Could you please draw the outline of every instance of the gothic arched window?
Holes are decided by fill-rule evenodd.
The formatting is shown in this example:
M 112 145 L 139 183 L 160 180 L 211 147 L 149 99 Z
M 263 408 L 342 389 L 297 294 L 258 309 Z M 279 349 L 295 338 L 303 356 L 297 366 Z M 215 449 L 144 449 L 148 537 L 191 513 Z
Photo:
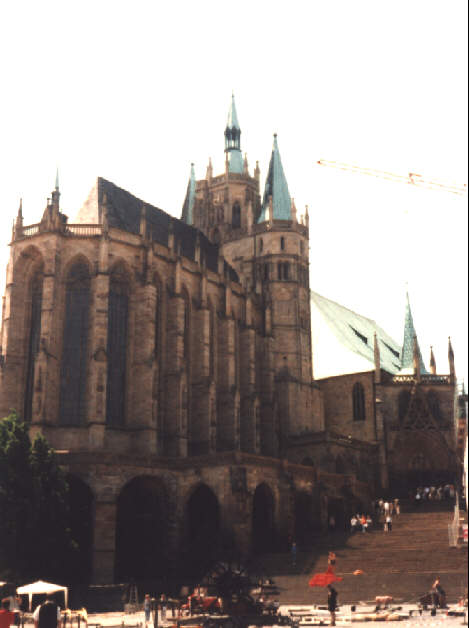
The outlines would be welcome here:
M 439 399 L 437 394 L 434 390 L 430 390 L 427 394 L 427 400 L 428 406 L 435 420 L 439 423 L 442 421 Z
M 399 421 L 402 423 L 406 417 L 410 401 L 411 396 L 409 391 L 403 391 L 399 394 L 398 403 Z
M 233 206 L 232 211 L 232 228 L 236 229 L 241 227 L 241 209 L 240 205 L 238 201 L 236 201 Z
M 36 356 L 39 350 L 40 342 L 42 301 L 43 283 L 43 275 L 41 271 L 37 271 L 32 279 L 30 286 L 31 302 L 29 332 L 29 338 L 26 368 L 26 376 L 24 406 L 24 421 L 30 421 L 32 417 L 32 406 L 34 386 L 34 372 Z
M 280 249 L 283 251 L 285 248 L 285 239 L 286 238 L 282 237 L 280 239 Z
M 63 341 L 60 382 L 60 423 L 64 425 L 80 425 L 85 421 L 86 405 L 87 357 L 90 295 L 90 279 L 87 266 L 82 263 L 78 263 L 72 267 L 67 277 L 65 297 L 65 318 L 63 330 Z
M 363 385 L 359 383 L 354 383 L 352 394 L 353 398 L 353 417 L 354 421 L 361 421 L 365 420 L 365 397 Z
M 108 424 L 112 426 L 123 426 L 125 419 L 126 360 L 127 356 L 128 317 L 129 303 L 129 293 L 128 280 L 121 268 L 116 268 L 111 275 L 110 280 L 108 315 L 108 331 L 107 354 L 108 363 L 107 384 L 107 406 L 106 415 Z

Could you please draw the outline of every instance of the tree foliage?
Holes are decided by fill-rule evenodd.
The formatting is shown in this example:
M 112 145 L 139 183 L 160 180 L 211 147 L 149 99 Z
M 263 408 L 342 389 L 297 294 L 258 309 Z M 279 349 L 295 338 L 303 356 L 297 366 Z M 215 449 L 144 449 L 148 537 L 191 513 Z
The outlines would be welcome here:
M 54 451 L 40 433 L 31 444 L 27 425 L 19 421 L 17 415 L 13 413 L 0 421 L 0 577 L 12 581 L 26 581 L 38 579 L 51 580 L 63 579 L 66 575 L 75 550 L 69 527 L 68 488 L 64 472 L 60 468 Z

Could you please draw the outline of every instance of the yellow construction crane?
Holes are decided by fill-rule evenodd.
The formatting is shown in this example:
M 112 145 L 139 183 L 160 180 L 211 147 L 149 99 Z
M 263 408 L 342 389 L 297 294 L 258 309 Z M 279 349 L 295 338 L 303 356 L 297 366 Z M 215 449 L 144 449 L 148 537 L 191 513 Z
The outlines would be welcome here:
M 366 168 L 335 161 L 319 160 L 315 163 L 322 166 L 332 167 L 343 170 L 376 177 L 398 182 L 405 183 L 430 189 L 436 189 L 463 196 L 467 193 L 467 184 L 445 183 L 441 181 L 433 179 L 427 179 L 422 175 L 410 172 L 406 176 L 370 168 Z

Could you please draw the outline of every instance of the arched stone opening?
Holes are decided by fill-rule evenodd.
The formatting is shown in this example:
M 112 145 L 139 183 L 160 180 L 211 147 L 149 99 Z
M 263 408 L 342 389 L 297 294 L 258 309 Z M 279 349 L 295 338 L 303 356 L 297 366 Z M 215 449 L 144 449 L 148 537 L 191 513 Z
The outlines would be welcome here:
M 261 554 L 273 551 L 275 546 L 275 506 L 274 497 L 271 489 L 267 484 L 263 483 L 256 488 L 253 499 L 252 518 L 252 549 L 253 553 Z
M 75 549 L 67 566 L 68 582 L 75 584 L 86 585 L 90 583 L 92 574 L 93 544 L 94 513 L 95 501 L 91 488 L 82 479 L 74 475 L 70 474 L 66 477 L 69 488 L 68 498 L 69 516 L 68 526 L 75 545 Z
M 300 548 L 310 547 L 312 544 L 313 518 L 313 506 L 312 495 L 303 491 L 295 494 L 295 534 L 294 536 L 296 541 Z
M 220 510 L 218 499 L 212 490 L 206 484 L 200 484 L 191 494 L 186 504 L 184 522 L 184 540 L 181 558 L 185 576 L 195 577 L 205 574 L 213 563 L 219 556 L 221 543 Z
M 405 496 L 419 486 L 429 486 L 457 482 L 457 460 L 447 445 L 443 436 L 436 430 L 420 431 L 410 431 L 397 437 L 390 458 L 390 482 L 392 490 L 396 495 Z
M 166 492 L 158 479 L 146 476 L 133 478 L 122 490 L 117 500 L 115 579 L 120 582 L 132 580 L 153 580 L 167 572 L 169 555 L 168 532 L 169 510 Z

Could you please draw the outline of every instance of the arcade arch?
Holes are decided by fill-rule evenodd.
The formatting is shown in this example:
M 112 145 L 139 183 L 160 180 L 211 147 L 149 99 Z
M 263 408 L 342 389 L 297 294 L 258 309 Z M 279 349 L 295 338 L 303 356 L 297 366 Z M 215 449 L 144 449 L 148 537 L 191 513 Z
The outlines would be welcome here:
M 132 479 L 122 490 L 117 500 L 115 576 L 117 581 L 142 580 L 151 580 L 167 571 L 169 545 L 168 540 L 168 522 L 170 518 L 169 506 L 166 489 L 158 478 L 147 476 L 140 476 Z
M 275 541 L 275 502 L 273 492 L 266 483 L 262 483 L 257 486 L 253 497 L 252 518 L 252 549 L 253 553 L 261 554 L 269 552 L 274 549 Z

